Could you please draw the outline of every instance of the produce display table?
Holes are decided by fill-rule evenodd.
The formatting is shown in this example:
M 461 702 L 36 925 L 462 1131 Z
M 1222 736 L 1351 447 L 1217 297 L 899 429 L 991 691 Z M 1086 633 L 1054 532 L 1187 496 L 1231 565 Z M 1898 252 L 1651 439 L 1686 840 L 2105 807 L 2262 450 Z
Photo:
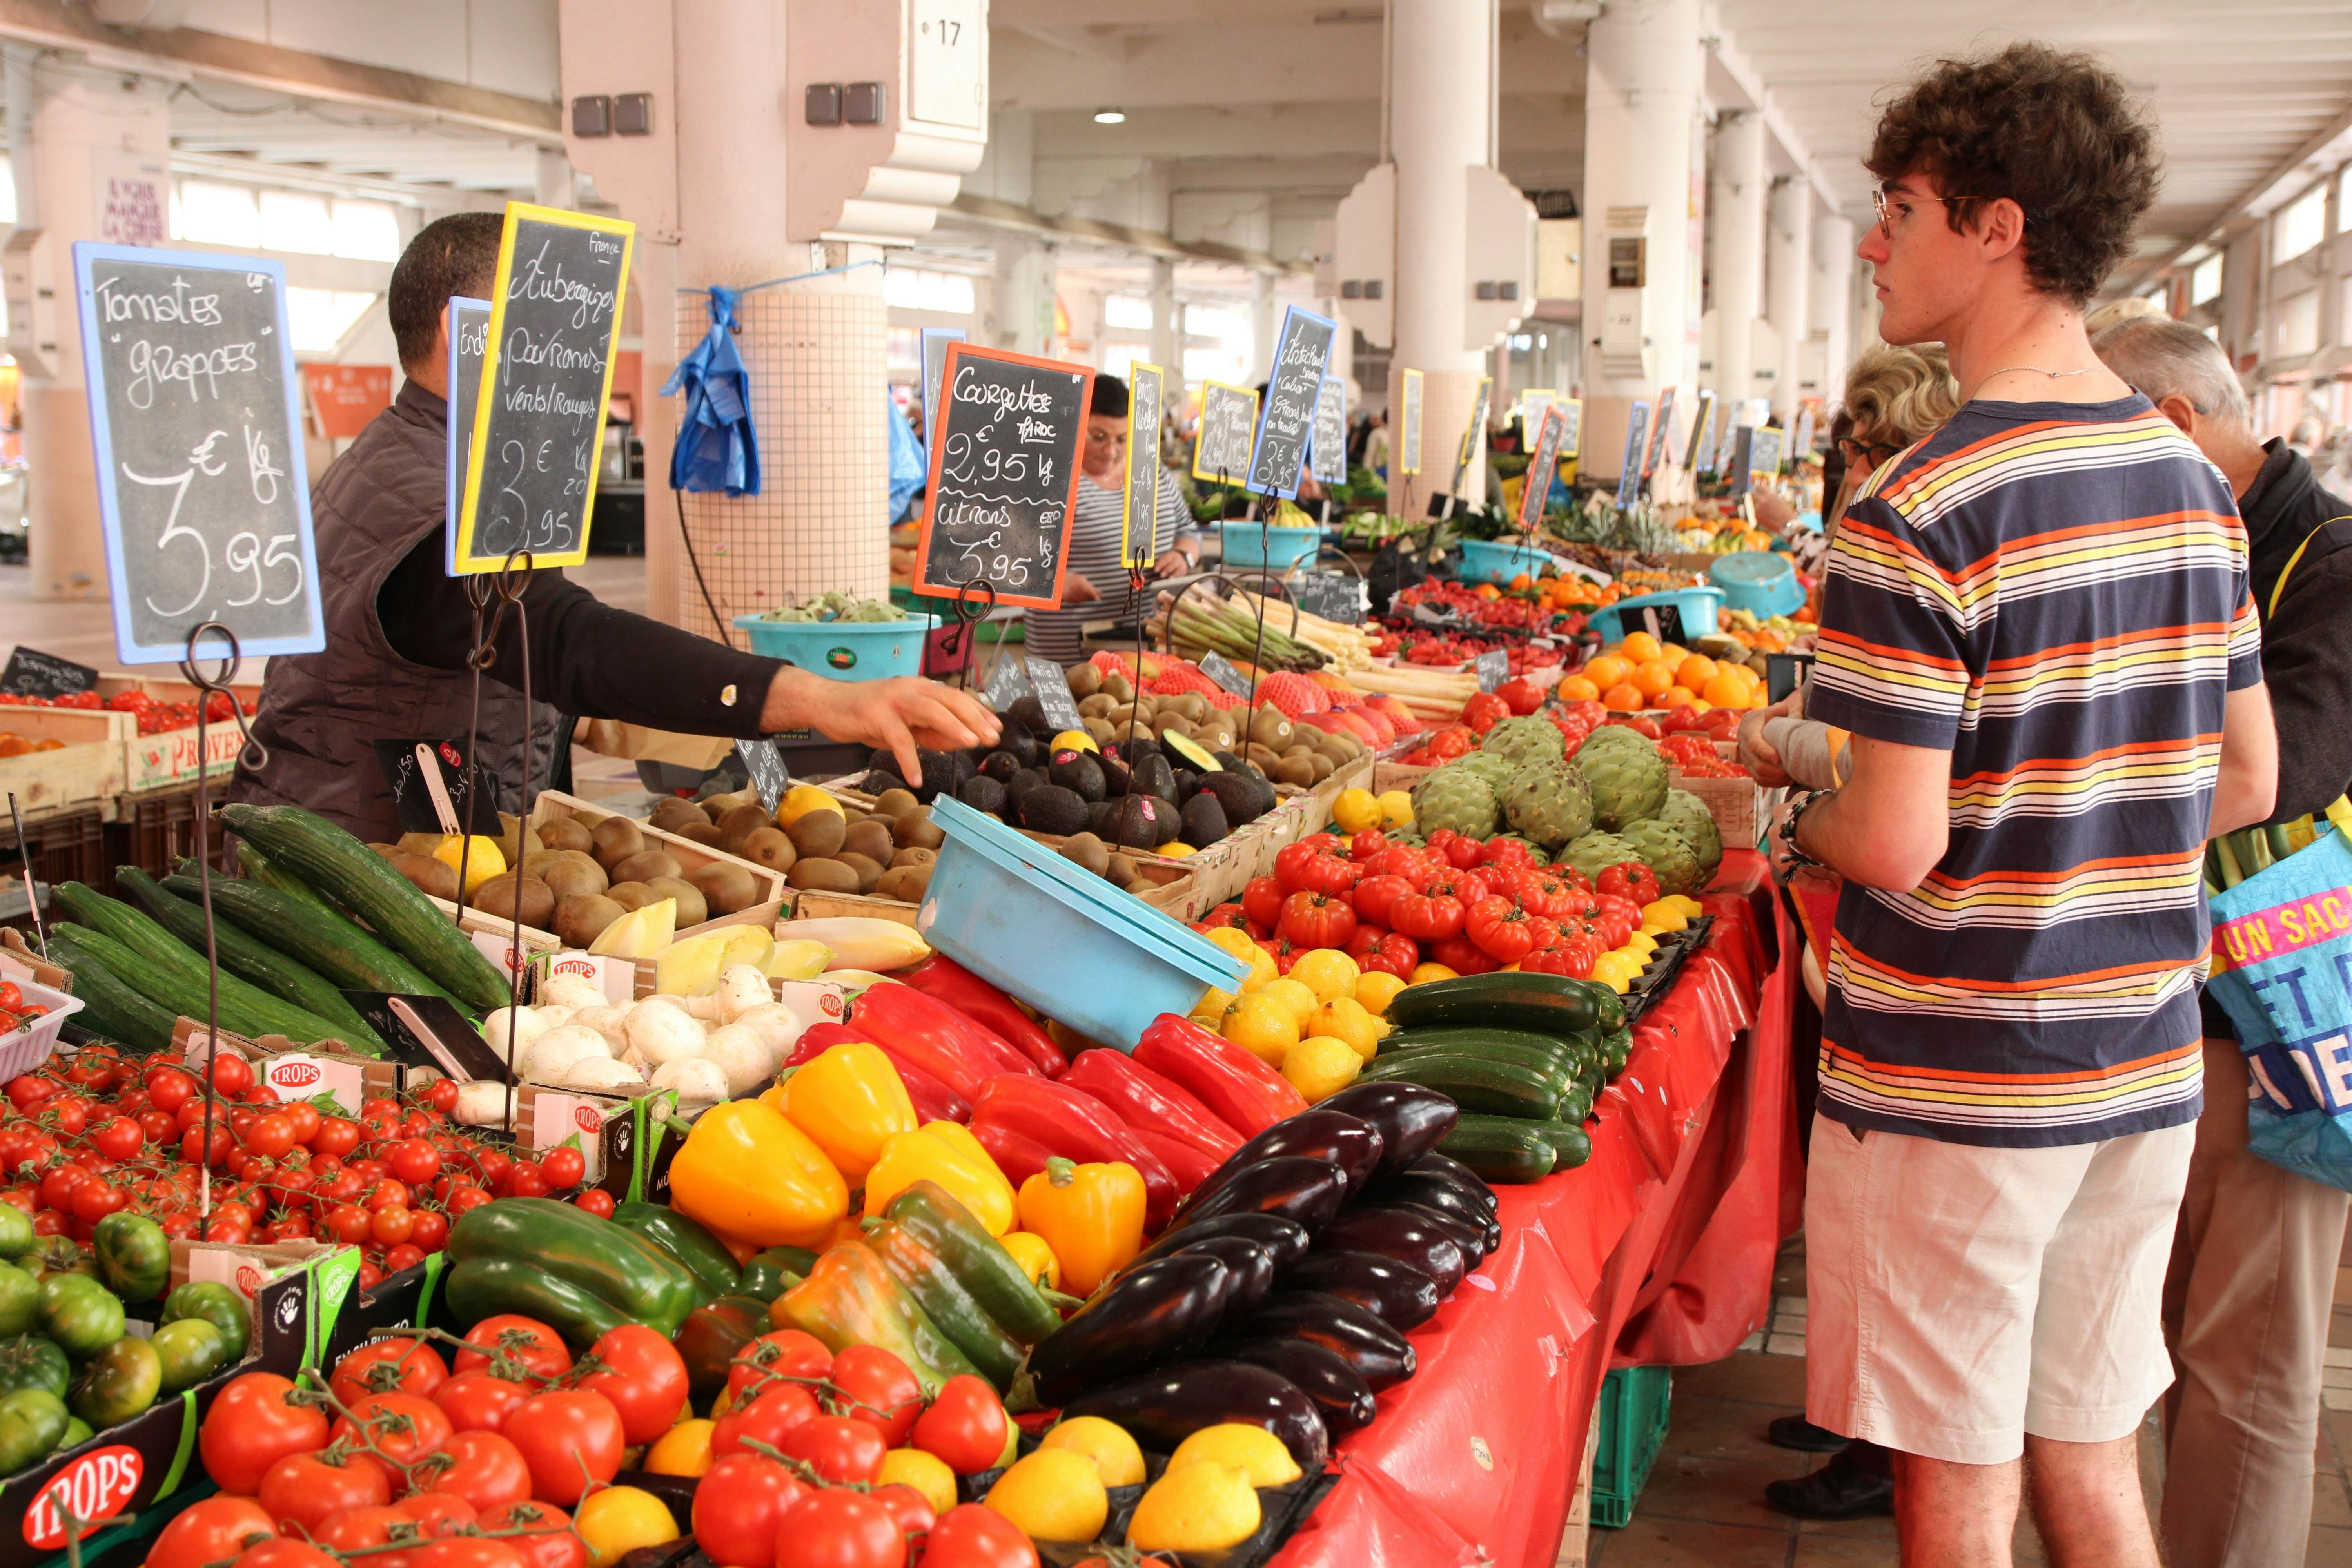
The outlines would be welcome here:
M 1276 1560 L 1276 1568 L 1550 1564 L 1559 1544 L 1601 1383 L 1612 1364 L 1694 1363 L 1722 1358 L 1767 1320 L 1776 1246 L 1800 1217 L 1802 1181 L 1790 1082 L 1790 1026 L 1799 951 L 1759 855 L 1733 850 L 1706 903 L 1717 921 L 1708 941 L 1639 1025 L 1626 1070 L 1596 1104 L 1591 1160 L 1532 1185 L 1498 1188 L 1503 1244 L 1412 1340 L 1421 1359 L 1417 1376 L 1381 1395 L 1379 1419 L 1336 1447 L 1341 1480 Z

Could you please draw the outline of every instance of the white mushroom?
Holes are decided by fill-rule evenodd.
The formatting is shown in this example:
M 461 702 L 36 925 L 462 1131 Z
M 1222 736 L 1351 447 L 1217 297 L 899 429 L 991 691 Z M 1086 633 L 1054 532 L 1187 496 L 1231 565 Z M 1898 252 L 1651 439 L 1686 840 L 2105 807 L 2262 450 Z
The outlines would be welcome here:
M 460 1124 L 471 1126 L 489 1126 L 501 1124 L 507 1120 L 509 1091 L 506 1086 L 493 1080 L 473 1080 L 460 1084 L 455 1113 Z
M 769 1053 L 769 1073 L 778 1070 L 809 1024 L 793 1007 L 772 1001 L 737 1016 L 730 1027 L 748 1030 L 759 1037 Z
M 698 1054 L 706 1034 L 703 1026 L 673 1003 L 646 1001 L 631 1009 L 623 1027 L 625 1045 L 638 1052 L 652 1067 L 658 1068 L 677 1058 Z
M 755 1091 L 773 1072 L 768 1048 L 761 1037 L 747 1026 L 730 1025 L 712 1031 L 702 1046 L 701 1056 L 722 1069 L 730 1097 L 743 1097 Z
M 559 973 L 549 976 L 540 987 L 540 1002 L 542 1006 L 561 1006 L 577 1010 L 604 1006 L 609 1000 L 599 984 L 581 974 Z
M 729 967 L 722 974 L 715 994 L 720 1022 L 733 1024 L 743 1013 L 775 1003 L 775 995 L 766 976 L 754 964 L 740 963 Z
M 625 1044 L 624 1026 L 629 1008 L 601 1004 L 581 1008 L 572 1014 L 569 1021 L 572 1026 L 591 1028 L 605 1037 L 616 1050 Z
M 635 1069 L 617 1060 L 600 1057 L 582 1058 L 574 1063 L 562 1080 L 561 1087 L 589 1091 L 618 1091 L 633 1093 L 644 1086 L 644 1080 Z
M 545 1030 L 535 1010 L 527 1006 L 496 1008 L 485 1016 L 482 1033 L 485 1039 L 502 1061 L 520 1058 L 525 1048 Z
M 575 1063 L 588 1058 L 610 1058 L 613 1055 L 610 1042 L 595 1030 L 574 1025 L 568 1025 L 546 1032 L 532 1042 L 519 1068 L 520 1076 L 530 1081 L 551 1084 L 562 1083 Z
M 681 1056 L 671 1060 L 654 1072 L 652 1088 L 676 1091 L 683 1103 L 711 1103 L 729 1098 L 728 1078 L 718 1063 L 698 1056 Z

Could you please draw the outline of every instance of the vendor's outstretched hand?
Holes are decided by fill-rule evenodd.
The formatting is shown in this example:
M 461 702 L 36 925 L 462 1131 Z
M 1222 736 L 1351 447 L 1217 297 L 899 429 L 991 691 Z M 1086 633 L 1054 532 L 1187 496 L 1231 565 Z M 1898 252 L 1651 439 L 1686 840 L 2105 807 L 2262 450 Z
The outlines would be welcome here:
M 1765 725 L 1769 720 L 1801 713 L 1801 692 L 1794 691 L 1766 709 L 1749 711 L 1742 717 L 1737 732 L 1738 762 L 1748 769 L 1757 783 L 1768 788 L 1781 787 L 1792 782 L 1776 748 L 1764 737 Z
M 778 670 L 761 710 L 761 729 L 767 732 L 810 728 L 835 741 L 858 742 L 891 752 L 900 764 L 901 775 L 911 783 L 921 779 L 918 748 L 950 751 L 994 743 L 1002 730 L 995 713 L 971 694 L 926 679 L 902 677 L 874 681 L 848 682 L 831 680 L 797 668 Z

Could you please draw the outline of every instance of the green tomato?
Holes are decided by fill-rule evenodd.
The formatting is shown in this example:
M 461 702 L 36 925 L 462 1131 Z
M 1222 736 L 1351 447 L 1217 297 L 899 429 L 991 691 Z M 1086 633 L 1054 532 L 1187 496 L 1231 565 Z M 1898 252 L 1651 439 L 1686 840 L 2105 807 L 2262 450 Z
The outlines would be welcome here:
M 0 1398 L 0 1476 L 13 1475 L 51 1453 L 67 1432 L 70 1417 L 64 1403 L 53 1394 L 38 1390 L 21 1390 Z
M 70 1383 L 71 1368 L 64 1351 L 52 1341 L 28 1332 L 0 1342 L 0 1395 L 27 1388 L 43 1390 L 63 1399 Z
M 147 1216 L 120 1210 L 100 1219 L 93 1230 L 94 1247 L 103 1282 L 127 1302 L 143 1302 L 163 1297 L 170 1276 L 170 1243 L 159 1223 Z
M 103 1348 L 82 1368 L 68 1395 L 71 1412 L 90 1423 L 93 1428 L 104 1429 L 142 1413 L 153 1404 L 161 1390 L 162 1365 L 158 1352 L 150 1342 L 126 1334 Z
M 95 1431 L 89 1423 L 79 1416 L 69 1416 L 66 1430 L 53 1451 L 60 1453 L 76 1448 L 94 1436 Z
M 88 1360 L 124 1335 L 126 1318 L 122 1302 L 95 1279 L 76 1272 L 49 1275 L 43 1280 L 38 1328 L 76 1360 Z
M 30 1218 L 22 1211 L 10 1205 L 0 1205 L 11 1212 L 0 1215 L 0 1259 L 15 1260 L 34 1247 L 36 1237 Z
M 11 1336 L 23 1333 L 32 1327 L 37 1316 L 41 1297 L 41 1286 L 28 1273 L 10 1264 L 0 1262 L 0 1335 Z
M 196 1317 L 210 1322 L 221 1332 L 229 1362 L 243 1358 L 251 1330 L 251 1313 L 244 1301 L 224 1283 L 207 1281 L 185 1283 L 171 1292 L 164 1304 L 161 1318 L 163 1324 Z
M 161 1392 L 173 1394 L 205 1380 L 227 1363 L 227 1347 L 218 1329 L 203 1318 L 186 1318 L 161 1326 L 149 1342 L 162 1365 Z

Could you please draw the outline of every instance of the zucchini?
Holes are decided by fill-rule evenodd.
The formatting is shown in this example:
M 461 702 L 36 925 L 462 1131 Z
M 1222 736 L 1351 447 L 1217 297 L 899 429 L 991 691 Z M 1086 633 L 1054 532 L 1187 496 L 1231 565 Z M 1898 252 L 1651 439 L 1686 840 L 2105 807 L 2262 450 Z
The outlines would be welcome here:
M 1359 1075 L 1358 1082 L 1406 1081 L 1435 1089 L 1454 1099 L 1463 1110 L 1541 1120 L 1556 1117 L 1567 1094 L 1571 1076 L 1460 1053 L 1415 1055 L 1392 1063 L 1380 1057 Z
M 215 880 L 213 890 L 215 910 L 247 932 L 307 964 L 341 988 L 390 994 L 448 995 L 446 990 L 401 955 L 311 894 L 289 892 L 282 885 L 256 879 Z M 175 875 L 161 884 L 168 891 L 186 896 L 194 889 L 194 879 Z
M 512 998 L 511 985 L 446 915 L 364 843 L 328 820 L 296 806 L 259 807 L 241 803 L 222 807 L 221 821 L 242 839 L 258 844 L 270 861 L 352 910 L 384 940 L 466 1003 L 488 1009 L 507 1005 Z
M 176 1016 L 110 971 L 97 957 L 73 939 L 53 930 L 49 948 L 51 957 L 72 973 L 74 994 L 84 1005 L 72 1021 L 76 1026 L 142 1055 L 169 1047 Z
M 1437 1146 L 1439 1152 L 1468 1167 L 1476 1176 L 1489 1183 L 1529 1183 L 1549 1174 L 1557 1163 L 1554 1144 L 1543 1131 L 1547 1123 L 1502 1116 L 1465 1113 Z
M 1554 1170 L 1566 1170 L 1580 1166 L 1591 1157 L 1591 1144 L 1590 1135 L 1580 1124 L 1564 1119 L 1528 1123 L 1551 1143 L 1555 1156 Z
M 71 881 L 58 885 L 54 895 L 71 915 L 122 949 L 127 962 L 119 964 L 102 947 L 96 952 L 101 962 L 136 989 L 199 1022 L 206 1018 L 209 964 L 155 922 L 126 904 L 97 893 L 82 884 Z M 341 1026 L 286 1002 L 224 970 L 217 974 L 220 1026 L 247 1037 L 278 1033 L 301 1044 L 344 1037 Z
M 285 1000 L 345 1028 L 345 1042 L 362 1054 L 379 1056 L 388 1054 L 383 1041 L 331 982 L 303 963 L 282 953 L 229 921 L 215 907 L 212 935 L 222 966 Z M 205 952 L 205 918 L 201 905 L 165 889 L 138 868 L 126 866 L 117 868 L 117 882 L 134 892 L 159 923 L 200 957 Z
M 1622 1026 L 1624 1005 L 1607 985 L 1540 973 L 1499 971 L 1410 985 L 1393 997 L 1384 1016 L 1400 1028 L 1483 1027 L 1528 1030 L 1549 1035 L 1605 1032 Z
M 1501 1061 L 1517 1062 L 1549 1070 L 1557 1068 L 1579 1073 L 1600 1063 L 1598 1046 L 1580 1038 L 1559 1039 L 1518 1031 L 1450 1029 L 1391 1034 L 1379 1042 L 1379 1057 L 1384 1059 L 1393 1055 L 1433 1051 L 1474 1055 Z

